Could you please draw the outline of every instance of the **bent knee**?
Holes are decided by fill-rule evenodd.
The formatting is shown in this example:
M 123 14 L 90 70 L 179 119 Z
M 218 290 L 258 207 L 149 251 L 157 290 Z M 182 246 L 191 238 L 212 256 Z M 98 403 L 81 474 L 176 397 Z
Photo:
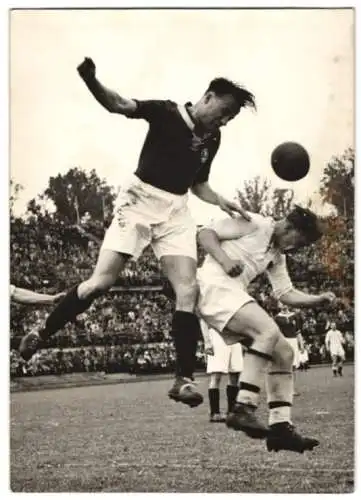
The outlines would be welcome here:
M 275 358 L 277 359 L 279 364 L 286 368 L 292 367 L 295 355 L 293 348 L 291 346 L 286 340 L 282 339 L 282 340 L 276 348 Z
M 256 327 L 249 328 L 245 333 L 249 336 L 253 338 L 255 342 L 260 343 L 264 343 L 270 346 L 275 346 L 279 340 L 281 333 L 277 325 L 275 324 L 270 324 L 267 329 L 262 330 Z
M 294 359 L 295 355 L 294 349 L 288 344 L 289 345 L 285 346 L 284 347 L 282 350 L 283 356 L 282 356 L 286 364 L 292 366 L 293 364 Z

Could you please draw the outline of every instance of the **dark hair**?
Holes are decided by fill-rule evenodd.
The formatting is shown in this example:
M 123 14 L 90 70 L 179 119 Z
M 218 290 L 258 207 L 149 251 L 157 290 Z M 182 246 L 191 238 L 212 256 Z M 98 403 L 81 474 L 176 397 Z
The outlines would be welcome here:
M 290 212 L 286 218 L 292 226 L 303 234 L 307 239 L 309 243 L 313 243 L 322 237 L 323 233 L 323 228 L 319 219 L 315 213 L 308 209 L 304 208 L 298 205 L 295 205 L 294 209 Z
M 212 80 L 209 85 L 206 93 L 212 91 L 218 96 L 231 95 L 235 100 L 241 108 L 246 107 L 250 107 L 256 110 L 255 98 L 253 94 L 243 87 L 239 85 L 232 81 L 222 77 L 220 77 Z

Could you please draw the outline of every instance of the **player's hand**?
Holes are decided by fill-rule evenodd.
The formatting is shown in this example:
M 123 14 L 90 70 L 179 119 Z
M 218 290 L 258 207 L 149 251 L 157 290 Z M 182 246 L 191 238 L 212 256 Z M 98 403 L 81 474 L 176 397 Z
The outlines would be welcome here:
M 237 204 L 222 197 L 223 196 L 218 196 L 218 201 L 219 207 L 229 215 L 234 218 L 236 213 L 240 214 L 245 220 L 250 221 L 251 221 L 251 218 L 249 214 L 241 207 Z
M 214 351 L 213 346 L 209 344 L 210 345 L 205 345 L 205 347 L 204 351 L 206 355 L 210 356 L 214 356 Z
M 332 292 L 325 292 L 320 295 L 321 302 L 326 305 L 330 305 L 332 306 L 336 305 L 336 300 L 337 302 L 336 295 Z
M 222 263 L 222 266 L 227 275 L 231 277 L 236 277 L 240 275 L 243 271 L 244 267 L 243 263 L 239 260 L 231 259 L 227 259 L 226 261 Z
M 86 57 L 82 63 L 77 67 L 77 70 L 82 79 L 86 81 L 87 80 L 95 77 L 96 66 L 91 58 Z

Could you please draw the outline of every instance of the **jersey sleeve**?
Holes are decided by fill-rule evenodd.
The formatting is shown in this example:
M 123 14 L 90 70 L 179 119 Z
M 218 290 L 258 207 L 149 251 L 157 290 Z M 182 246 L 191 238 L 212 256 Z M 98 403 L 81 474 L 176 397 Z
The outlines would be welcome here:
M 221 218 L 214 219 L 207 224 L 200 227 L 198 231 L 202 231 L 204 229 L 210 229 L 214 231 L 217 235 L 220 240 L 230 240 L 237 239 L 254 230 L 252 223 L 239 218 L 223 217 Z M 249 224 L 249 227 L 245 226 Z
M 16 287 L 14 285 L 10 285 L 10 298 L 11 300 L 14 296 Z
M 272 287 L 275 298 L 279 300 L 281 296 L 293 289 L 293 285 L 288 273 L 285 255 L 281 255 L 274 263 L 266 272 L 267 275 Z
M 208 158 L 199 170 L 194 180 L 193 185 L 200 184 L 208 181 L 210 173 L 210 169 L 213 161 L 218 150 L 220 145 L 220 133 L 211 142 L 208 148 Z
M 133 99 L 136 103 L 137 107 L 134 111 L 126 115 L 128 118 L 137 119 L 143 119 L 149 122 L 149 123 L 158 121 L 163 119 L 167 113 L 168 107 L 168 101 L 160 100 L 141 100 Z

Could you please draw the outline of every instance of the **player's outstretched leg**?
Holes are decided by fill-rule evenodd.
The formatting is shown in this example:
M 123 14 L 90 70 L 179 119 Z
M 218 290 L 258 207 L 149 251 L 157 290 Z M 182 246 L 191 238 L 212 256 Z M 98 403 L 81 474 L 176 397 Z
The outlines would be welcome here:
M 24 360 L 29 360 L 48 338 L 64 327 L 69 321 L 74 321 L 77 316 L 87 310 L 90 306 L 94 299 L 109 289 L 114 283 L 129 256 L 108 250 L 101 250 L 97 265 L 91 278 L 72 288 L 62 300 L 57 305 L 50 314 L 45 323 L 45 328 L 35 333 L 29 333 L 23 337 L 20 344 L 19 351 Z
M 168 394 L 169 398 L 177 402 L 180 402 L 194 408 L 203 402 L 203 397 L 196 388 L 193 378 L 196 366 L 196 353 L 198 341 L 202 338 L 201 330 L 199 320 L 194 312 L 198 291 L 196 276 L 197 263 L 195 259 L 189 257 L 177 255 L 165 255 L 161 257 L 161 264 L 170 282 L 175 294 L 175 311 L 172 322 L 172 335 L 176 352 L 176 374 L 174 383 Z
M 251 337 L 253 340 L 252 346 L 248 349 L 244 356 L 243 370 L 240 379 L 240 388 L 232 412 L 228 414 L 226 421 L 228 427 L 238 431 L 242 431 L 252 438 L 259 439 L 264 439 L 268 433 L 268 428 L 263 425 L 258 419 L 256 413 L 259 402 L 260 387 L 264 379 L 265 370 L 272 359 L 272 353 L 280 335 L 280 331 L 278 327 L 271 317 L 256 303 L 251 302 L 244 305 L 231 319 L 228 323 L 226 328 L 233 334 L 237 333 Z
M 244 368 L 240 380 L 240 388 L 231 412 L 227 416 L 226 421 L 227 427 L 231 428 L 238 431 L 242 431 L 250 437 L 256 439 L 264 439 L 268 433 L 268 429 L 257 419 L 256 412 L 259 402 L 259 398 L 260 388 L 264 374 L 264 371 L 267 365 L 271 360 L 271 356 L 265 352 L 252 347 L 248 349 L 244 356 Z
M 291 410 L 293 401 L 294 383 L 292 368 L 294 353 L 292 348 L 282 335 L 275 348 L 271 365 L 266 378 L 266 388 L 269 410 L 269 433 L 267 437 L 267 447 L 268 451 L 288 450 L 301 453 L 307 450 L 311 450 L 320 443 L 317 439 L 302 436 L 297 432 L 292 424 L 291 417 Z
M 191 407 L 195 407 L 203 402 L 203 397 L 196 389 L 193 379 L 196 363 L 196 356 L 197 342 L 201 335 L 199 321 L 195 314 L 183 311 L 176 311 L 173 316 L 172 329 L 172 335 L 174 342 L 176 353 L 176 375 L 174 383 L 167 396 L 177 402 L 181 402 Z

